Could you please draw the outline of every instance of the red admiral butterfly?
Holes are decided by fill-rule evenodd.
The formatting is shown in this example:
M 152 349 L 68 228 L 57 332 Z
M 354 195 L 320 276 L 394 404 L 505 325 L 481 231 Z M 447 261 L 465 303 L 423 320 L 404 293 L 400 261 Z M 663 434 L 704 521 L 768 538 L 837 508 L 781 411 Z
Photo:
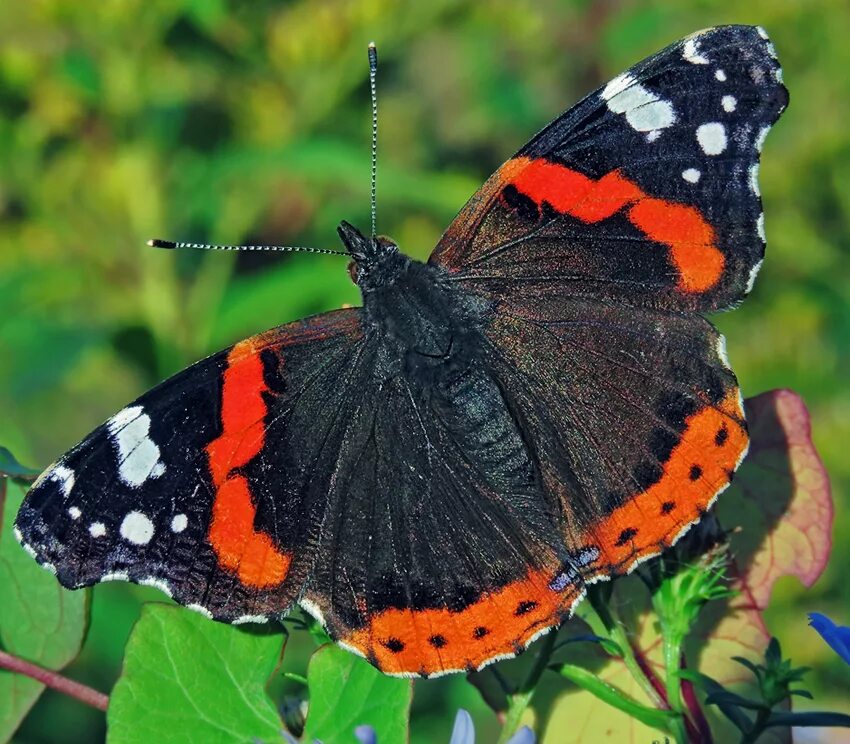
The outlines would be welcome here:
M 624 574 L 677 541 L 727 487 L 748 446 L 739 387 L 726 359 L 723 338 L 701 314 L 734 307 L 750 291 L 764 255 L 764 228 L 757 179 L 761 143 L 788 101 L 773 48 L 762 28 L 729 26 L 698 32 L 635 66 L 565 112 L 501 167 L 468 202 L 424 265 L 404 255 L 390 239 L 366 237 L 345 221 L 339 227 L 364 304 L 284 325 L 236 344 L 175 375 L 118 413 L 48 469 L 29 492 L 16 520 L 18 540 L 67 587 L 119 579 L 157 586 L 179 602 L 216 620 L 241 624 L 278 618 L 296 603 L 320 620 L 334 639 L 390 674 L 431 675 L 467 670 L 513 655 L 568 616 L 589 583 Z

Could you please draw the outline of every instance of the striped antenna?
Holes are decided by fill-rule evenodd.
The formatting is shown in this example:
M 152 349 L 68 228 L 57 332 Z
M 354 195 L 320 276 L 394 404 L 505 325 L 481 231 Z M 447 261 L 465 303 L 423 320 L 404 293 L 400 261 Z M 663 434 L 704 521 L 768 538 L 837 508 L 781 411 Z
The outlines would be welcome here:
M 147 241 L 147 246 L 168 249 L 186 249 L 236 251 L 267 251 L 290 252 L 302 252 L 343 256 L 350 257 L 348 253 L 339 251 L 300 246 L 247 245 L 228 245 L 208 244 L 174 241 L 159 239 L 152 239 Z
M 376 84 L 377 60 L 377 52 L 375 42 L 370 42 L 368 46 L 369 70 L 372 116 L 371 170 L 371 238 L 376 238 L 376 186 L 377 164 L 377 144 L 378 122 Z

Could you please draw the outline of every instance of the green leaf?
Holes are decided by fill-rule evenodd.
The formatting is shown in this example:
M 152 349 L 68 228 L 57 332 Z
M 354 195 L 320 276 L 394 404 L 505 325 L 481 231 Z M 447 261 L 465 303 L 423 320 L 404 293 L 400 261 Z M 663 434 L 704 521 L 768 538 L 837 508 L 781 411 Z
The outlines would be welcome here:
M 11 452 L 4 447 L 0 446 L 0 477 L 7 477 L 18 480 L 30 481 L 35 479 L 40 471 L 29 468 L 20 464 Z
M 412 695 L 412 684 L 410 680 L 386 676 L 364 660 L 333 645 L 327 645 L 320 648 L 311 658 L 308 668 L 310 702 L 304 734 L 304 741 L 320 740 L 324 744 L 354 741 L 353 734 L 355 727 L 363 725 L 374 727 L 378 742 L 399 742 L 408 740 L 409 712 Z
M 89 610 L 87 591 L 70 592 L 62 588 L 51 574 L 39 566 L 18 544 L 11 531 L 14 519 L 23 497 L 23 489 L 13 481 L 0 479 L 0 508 L 2 515 L 0 540 L 0 646 L 9 653 L 52 670 L 60 670 L 73 660 L 79 652 L 87 630 Z M 44 690 L 43 685 L 27 677 L 0 671 L 0 741 L 8 740 Z M 0 457 L 8 456 L 8 451 L 2 450 Z
M 159 742 L 274 742 L 283 742 L 281 720 L 264 687 L 280 661 L 284 636 L 280 632 L 264 628 L 247 630 L 214 622 L 182 608 L 151 604 L 145 606 L 128 642 L 121 676 L 112 693 L 108 713 L 108 743 L 113 744 Z

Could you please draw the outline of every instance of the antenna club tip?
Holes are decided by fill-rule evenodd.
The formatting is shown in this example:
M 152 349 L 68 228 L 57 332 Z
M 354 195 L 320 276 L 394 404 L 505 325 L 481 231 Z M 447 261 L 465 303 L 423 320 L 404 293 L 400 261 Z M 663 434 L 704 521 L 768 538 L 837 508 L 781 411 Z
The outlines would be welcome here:
M 147 246 L 168 249 L 172 249 L 176 248 L 176 243 L 173 241 L 164 240 L 160 239 L 152 239 L 147 241 Z
M 370 41 L 368 44 L 368 49 L 372 50 L 376 50 L 376 45 L 374 41 Z

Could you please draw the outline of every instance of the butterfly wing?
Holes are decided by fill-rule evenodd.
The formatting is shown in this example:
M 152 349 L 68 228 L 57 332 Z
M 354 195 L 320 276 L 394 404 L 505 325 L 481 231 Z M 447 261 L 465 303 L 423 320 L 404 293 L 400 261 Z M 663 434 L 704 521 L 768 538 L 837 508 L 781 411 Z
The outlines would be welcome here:
M 43 473 L 28 493 L 16 519 L 16 535 L 41 564 L 54 571 L 63 585 L 74 588 L 117 578 L 157 586 L 181 603 L 222 621 L 239 622 L 280 615 L 300 593 L 313 558 L 313 543 L 324 516 L 323 482 L 314 472 L 330 472 L 334 456 L 328 442 L 352 409 L 345 385 L 363 348 L 359 310 L 343 310 L 283 326 L 243 341 L 180 372 L 118 413 Z
M 749 293 L 764 254 L 764 225 L 757 178 L 761 146 L 768 131 L 788 103 L 772 44 L 761 28 L 727 25 L 694 34 L 627 70 L 554 121 L 504 165 L 475 194 L 443 236 L 430 261 L 450 269 L 456 282 L 470 289 L 533 303 L 541 296 L 607 298 L 635 305 L 707 311 L 731 307 Z
M 321 534 L 317 560 L 301 604 L 324 623 L 333 638 L 390 674 L 434 675 L 475 669 L 497 658 L 509 657 L 561 620 L 584 591 L 577 569 L 581 557 L 568 555 L 563 545 L 558 504 L 542 492 L 539 474 L 495 380 L 482 363 L 473 361 L 454 376 L 425 381 L 402 370 L 367 388 L 342 445 L 334 482 L 327 495 L 332 505 Z
M 572 552 L 594 555 L 582 570 L 585 581 L 623 574 L 677 541 L 729 484 L 749 445 L 739 387 L 726 359 L 723 337 L 701 316 L 651 308 L 637 308 L 601 300 L 594 303 L 582 298 L 547 304 L 533 311 L 505 308 L 494 317 L 486 332 L 491 345 L 488 360 L 534 458 L 541 463 L 545 491 L 560 503 L 564 519 L 563 539 Z

